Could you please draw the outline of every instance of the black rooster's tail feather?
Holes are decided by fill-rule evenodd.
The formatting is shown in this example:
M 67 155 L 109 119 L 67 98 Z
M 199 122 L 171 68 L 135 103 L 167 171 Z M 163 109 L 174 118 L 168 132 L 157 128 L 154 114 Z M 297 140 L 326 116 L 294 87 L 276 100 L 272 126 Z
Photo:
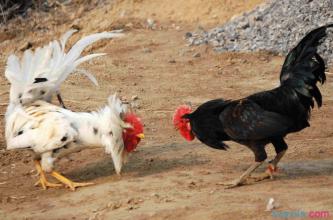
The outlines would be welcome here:
M 317 52 L 317 46 L 321 43 L 321 39 L 326 38 L 326 31 L 328 27 L 333 27 L 333 24 L 328 24 L 330 25 L 323 26 L 313 30 L 304 37 L 293 50 L 290 51 L 286 58 L 281 71 L 280 77 L 281 85 L 288 85 L 294 88 L 297 92 L 310 99 L 310 104 L 313 108 L 314 106 L 313 98 L 316 101 L 319 108 L 322 104 L 322 96 L 317 86 L 317 82 L 324 83 L 326 79 L 325 70 L 326 69 L 324 60 L 322 58 Z

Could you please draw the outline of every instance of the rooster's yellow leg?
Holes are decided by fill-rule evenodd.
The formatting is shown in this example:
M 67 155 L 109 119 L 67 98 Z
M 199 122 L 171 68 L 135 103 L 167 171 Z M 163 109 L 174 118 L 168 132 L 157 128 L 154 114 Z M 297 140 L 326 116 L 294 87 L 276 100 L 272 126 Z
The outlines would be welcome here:
M 63 185 L 61 184 L 60 184 L 48 182 L 45 176 L 45 175 L 44 171 L 43 171 L 39 160 L 35 160 L 35 165 L 39 176 L 39 180 L 35 183 L 35 186 L 40 185 L 41 185 L 41 186 L 45 191 L 47 188 L 48 187 L 59 187 Z
M 87 182 L 89 183 L 84 183 L 74 182 L 69 179 L 65 177 L 59 173 L 55 171 L 52 171 L 51 175 L 62 183 L 68 187 L 73 191 L 78 187 L 82 187 L 90 185 L 92 185 L 95 183 Z

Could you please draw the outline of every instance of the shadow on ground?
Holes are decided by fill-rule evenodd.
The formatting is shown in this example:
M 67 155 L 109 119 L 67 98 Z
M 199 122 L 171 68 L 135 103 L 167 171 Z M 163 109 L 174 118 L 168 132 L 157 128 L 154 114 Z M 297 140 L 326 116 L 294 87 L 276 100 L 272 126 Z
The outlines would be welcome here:
M 201 155 L 196 154 L 188 151 L 189 146 L 175 143 L 164 145 L 157 145 L 145 148 L 133 153 L 130 157 L 128 162 L 124 166 L 122 172 L 122 176 L 133 175 L 136 177 L 142 177 L 156 174 L 179 168 L 182 168 L 201 165 L 208 163 L 210 160 Z M 67 173 L 66 176 L 81 181 L 93 180 L 97 178 L 109 176 L 116 176 L 113 164 L 111 157 L 107 157 L 102 160 L 92 163 Z M 178 151 L 178 157 L 169 157 L 169 151 Z

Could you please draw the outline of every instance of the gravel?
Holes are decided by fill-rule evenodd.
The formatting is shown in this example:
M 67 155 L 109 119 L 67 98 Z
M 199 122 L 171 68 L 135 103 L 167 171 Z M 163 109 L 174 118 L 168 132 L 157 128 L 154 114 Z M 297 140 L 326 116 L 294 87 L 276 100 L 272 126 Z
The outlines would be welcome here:
M 287 54 L 298 42 L 303 36 L 311 30 L 325 24 L 333 23 L 333 0 L 268 0 L 266 3 L 256 7 L 253 11 L 244 13 L 240 16 L 232 18 L 229 22 L 219 27 L 206 31 L 201 28 L 198 32 L 186 33 L 185 37 L 190 43 L 190 45 L 211 44 L 217 52 L 234 51 L 268 51 L 282 55 Z M 333 61 L 333 32 L 329 31 L 329 36 L 320 47 L 320 52 L 326 60 Z

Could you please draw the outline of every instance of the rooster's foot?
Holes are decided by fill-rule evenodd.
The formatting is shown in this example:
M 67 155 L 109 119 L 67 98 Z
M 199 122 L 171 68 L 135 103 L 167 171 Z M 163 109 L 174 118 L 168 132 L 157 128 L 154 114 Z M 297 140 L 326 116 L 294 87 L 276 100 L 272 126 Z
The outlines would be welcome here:
M 69 179 L 65 177 L 59 173 L 55 171 L 54 170 L 51 174 L 51 175 L 62 183 L 73 191 L 78 187 L 82 187 L 92 185 L 95 183 L 88 182 L 86 183 L 74 182 Z
M 46 178 L 44 171 L 43 171 L 39 160 L 36 160 L 35 163 L 36 168 L 39 176 L 39 180 L 35 183 L 35 187 L 36 186 L 40 185 L 45 191 L 48 187 L 52 188 L 53 187 L 58 187 L 62 186 L 62 184 L 54 183 L 49 182 Z

